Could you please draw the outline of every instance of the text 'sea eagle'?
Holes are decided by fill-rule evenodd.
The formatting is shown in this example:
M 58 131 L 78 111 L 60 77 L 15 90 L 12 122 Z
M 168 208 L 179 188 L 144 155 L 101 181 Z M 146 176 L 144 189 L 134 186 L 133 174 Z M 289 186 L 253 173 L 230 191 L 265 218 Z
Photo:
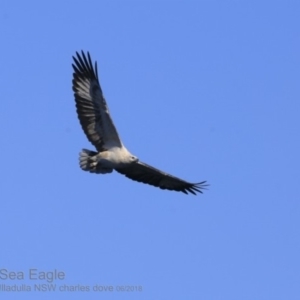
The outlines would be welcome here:
M 98 152 L 83 149 L 80 154 L 80 166 L 82 170 L 98 174 L 110 173 L 114 170 L 133 180 L 155 186 L 164 189 L 183 192 L 187 194 L 189 193 L 196 194 L 197 192 L 202 193 L 202 189 L 206 186 L 205 181 L 198 183 L 190 183 L 154 168 L 142 162 L 135 156 L 130 153 L 122 143 L 115 126 L 111 118 L 108 107 L 100 86 L 97 69 L 97 63 L 93 66 L 89 52 L 86 56 L 82 50 L 81 56 L 77 51 L 72 65 L 74 70 L 73 77 L 73 89 L 75 98 L 78 117 L 81 124 L 82 128 L 88 139 L 95 147 Z

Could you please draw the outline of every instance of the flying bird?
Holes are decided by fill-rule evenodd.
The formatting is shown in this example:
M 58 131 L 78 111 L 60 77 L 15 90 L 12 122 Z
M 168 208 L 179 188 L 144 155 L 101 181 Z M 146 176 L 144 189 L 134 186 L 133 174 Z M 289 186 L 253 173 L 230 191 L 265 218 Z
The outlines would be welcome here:
M 103 174 L 110 173 L 114 170 L 133 180 L 164 189 L 182 192 L 186 194 L 190 193 L 195 194 L 202 191 L 207 186 L 205 181 L 197 183 L 191 183 L 161 171 L 147 164 L 142 162 L 135 156 L 129 152 L 122 142 L 115 126 L 113 122 L 99 82 L 97 67 L 97 62 L 93 65 L 89 52 L 86 55 L 82 50 L 81 55 L 76 51 L 76 57 L 73 55 L 74 64 L 72 64 L 74 70 L 73 77 L 73 87 L 78 117 L 82 128 L 89 141 L 94 145 L 97 151 L 92 151 L 85 149 L 81 150 L 79 159 L 81 169 L 90 173 Z

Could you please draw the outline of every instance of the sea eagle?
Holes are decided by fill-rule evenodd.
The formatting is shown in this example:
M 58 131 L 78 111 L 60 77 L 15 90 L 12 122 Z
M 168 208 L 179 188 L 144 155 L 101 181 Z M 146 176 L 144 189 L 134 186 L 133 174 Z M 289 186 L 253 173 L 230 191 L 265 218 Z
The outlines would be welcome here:
M 73 87 L 78 117 L 83 130 L 89 140 L 95 147 L 97 152 L 84 149 L 80 153 L 80 166 L 82 170 L 98 174 L 103 174 L 110 173 L 114 170 L 133 180 L 165 189 L 182 192 L 186 194 L 190 193 L 195 194 L 202 191 L 207 186 L 204 181 L 197 183 L 190 183 L 159 170 L 142 162 L 135 156 L 130 153 L 123 144 L 120 138 L 110 115 L 109 110 L 101 89 L 98 77 L 97 61 L 94 66 L 88 51 L 86 56 L 82 50 L 81 55 L 76 51 L 76 57 L 73 56 L 74 64 L 72 64 L 74 70 L 73 77 Z

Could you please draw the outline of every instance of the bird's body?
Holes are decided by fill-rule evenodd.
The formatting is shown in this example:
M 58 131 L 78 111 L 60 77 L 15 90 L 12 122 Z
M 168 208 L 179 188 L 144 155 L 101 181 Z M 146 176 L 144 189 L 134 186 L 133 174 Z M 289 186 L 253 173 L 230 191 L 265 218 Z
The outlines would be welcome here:
M 81 165 L 80 163 L 82 169 L 88 171 L 97 170 L 92 173 L 108 173 L 108 169 L 109 170 L 113 171 L 113 169 L 125 167 L 130 164 L 137 159 L 123 146 L 119 147 L 113 147 L 103 151 L 97 153 L 86 149 L 83 149 L 80 154 L 80 159 Z
M 83 51 L 81 56 L 78 52 L 74 58 L 73 70 L 74 68 L 73 81 L 73 88 L 77 110 L 78 117 L 84 132 L 89 140 L 96 148 L 98 152 L 83 149 L 80 154 L 80 166 L 82 170 L 98 174 L 104 174 L 113 172 L 115 170 L 120 173 L 131 179 L 165 189 L 183 192 L 187 194 L 189 192 L 195 194 L 198 192 L 202 193 L 202 189 L 206 187 L 205 182 L 195 183 L 197 184 L 190 183 L 154 168 L 142 162 L 135 156 L 129 152 L 123 144 L 114 125 L 110 115 L 109 110 L 101 89 L 99 82 L 96 62 L 94 69 L 89 53 L 86 56 Z

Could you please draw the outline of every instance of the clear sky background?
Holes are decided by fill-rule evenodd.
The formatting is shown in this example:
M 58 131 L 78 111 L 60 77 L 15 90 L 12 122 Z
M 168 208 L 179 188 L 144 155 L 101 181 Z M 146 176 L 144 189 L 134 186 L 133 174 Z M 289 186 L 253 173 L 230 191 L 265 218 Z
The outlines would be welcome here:
M 143 299 L 147 300 L 184 299 L 231 300 L 300 299 L 300 158 L 300 18 L 300 1 L 22 1 L 2 0 L 0 6 L 0 33 L 1 37 L 0 76 L 1 93 L 0 108 L 1 159 L 0 268 L 16 272 L 24 272 L 24 280 L 0 279 L 0 283 L 9 286 L 27 284 L 32 292 L 0 292 L 0 299 Z M 162 190 L 132 181 L 119 174 L 95 175 L 81 171 L 78 164 L 78 154 L 82 148 L 93 149 L 79 125 L 71 86 L 72 72 L 72 55 L 81 50 L 90 51 L 93 60 L 97 60 L 102 87 L 115 123 L 125 145 L 144 162 L 191 182 L 207 180 L 211 187 L 203 194 L 196 196 Z M 42 284 L 47 282 L 27 278 L 30 268 L 45 272 L 56 270 L 66 273 L 65 279 L 53 281 L 58 286 L 113 286 L 114 292 L 41 292 L 33 291 L 34 284 Z M 142 286 L 142 291 L 126 292 L 117 291 L 118 286 Z

